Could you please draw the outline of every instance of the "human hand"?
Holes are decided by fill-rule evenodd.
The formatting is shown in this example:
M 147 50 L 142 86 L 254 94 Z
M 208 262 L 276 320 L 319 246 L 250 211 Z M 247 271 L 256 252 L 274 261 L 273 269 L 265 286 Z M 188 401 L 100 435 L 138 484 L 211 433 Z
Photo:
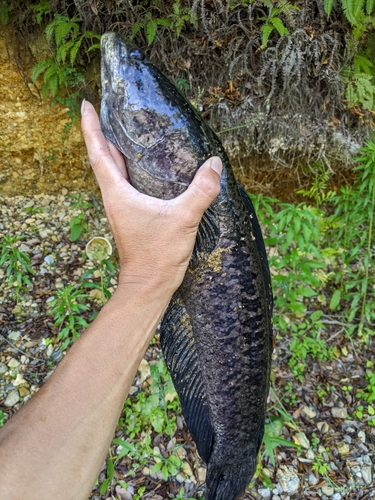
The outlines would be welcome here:
M 217 157 L 210 158 L 201 166 L 187 190 L 177 198 L 169 200 L 161 200 L 140 193 L 130 184 L 123 155 L 102 134 L 98 117 L 94 108 L 87 100 L 82 107 L 82 129 L 90 161 L 102 193 L 105 210 L 115 238 L 119 253 L 121 267 L 119 279 L 119 286 L 123 283 L 155 284 L 166 287 L 173 293 L 181 283 L 191 256 L 199 223 L 204 212 L 219 194 L 220 186 L 221 160 Z

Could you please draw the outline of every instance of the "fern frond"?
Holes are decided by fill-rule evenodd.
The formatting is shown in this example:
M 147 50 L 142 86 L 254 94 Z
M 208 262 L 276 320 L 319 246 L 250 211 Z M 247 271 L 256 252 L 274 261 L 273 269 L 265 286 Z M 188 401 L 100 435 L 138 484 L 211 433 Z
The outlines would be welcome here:
M 362 55 L 358 55 L 355 60 L 354 63 L 354 70 L 356 74 L 363 73 L 370 75 L 372 74 L 371 69 L 374 65 L 371 61 L 364 56 Z
M 71 50 L 70 53 L 70 65 L 73 66 L 79 49 L 81 45 L 83 38 L 82 36 L 74 45 Z
M 357 0 L 341 0 L 343 10 L 346 17 L 349 22 L 353 25 L 357 25 L 357 20 L 354 14 L 354 12 L 356 5 Z M 359 0 L 357 1 L 363 3 L 364 0 Z
M 44 72 L 53 64 L 53 60 L 52 58 L 48 58 L 40 61 L 31 69 L 31 78 L 33 82 L 34 83 L 35 83 L 40 74 Z
M 165 26 L 169 28 L 173 27 L 172 26 L 172 24 L 169 20 L 161 18 L 159 18 L 155 20 L 156 25 Z
M 68 22 L 61 22 L 56 25 L 55 32 L 55 38 L 56 46 L 59 47 L 65 38 L 72 28 L 70 23 Z
M 58 76 L 55 74 L 48 79 L 48 81 L 43 84 L 42 89 L 42 95 L 45 100 L 49 92 L 50 93 L 53 98 L 57 93 L 58 89 Z
M 48 83 L 48 80 L 52 78 L 53 75 L 58 75 L 59 71 L 59 67 L 55 60 L 45 72 L 44 75 L 44 83 Z
M 69 41 L 60 46 L 59 47 L 57 51 L 56 58 L 57 62 L 61 62 L 65 63 L 66 58 L 68 53 L 74 44 L 74 41 L 70 40 Z
M 335 0 L 324 0 L 324 9 L 327 15 L 327 18 L 329 18 L 333 7 L 333 5 L 335 2 Z
M 356 20 L 357 24 L 363 16 L 364 14 L 364 8 L 365 0 L 356 0 L 354 3 L 353 15 Z
M 157 30 L 157 24 L 152 20 L 151 20 L 147 22 L 146 29 L 147 41 L 150 46 L 155 39 Z
M 273 18 L 269 20 L 271 21 L 270 22 L 278 32 L 280 36 L 288 35 L 289 33 L 288 29 L 285 27 L 281 19 L 279 18 Z
M 375 0 L 367 0 L 366 3 L 366 12 L 369 16 L 370 15 L 373 13 L 375 5 Z
M 265 48 L 267 45 L 269 38 L 270 35 L 274 29 L 274 26 L 270 24 L 265 24 L 261 26 L 262 36 L 262 43 L 261 48 Z

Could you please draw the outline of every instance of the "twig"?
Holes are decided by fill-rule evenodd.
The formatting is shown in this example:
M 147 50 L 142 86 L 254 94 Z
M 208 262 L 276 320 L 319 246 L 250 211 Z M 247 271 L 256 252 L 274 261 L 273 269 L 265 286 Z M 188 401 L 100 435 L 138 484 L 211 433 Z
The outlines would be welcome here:
M 30 354 L 26 354 L 23 350 L 18 348 L 4 336 L 1 334 L 0 333 L 0 337 L 4 340 L 16 350 L 26 356 L 40 362 L 45 362 L 45 360 L 38 358 L 35 357 Z

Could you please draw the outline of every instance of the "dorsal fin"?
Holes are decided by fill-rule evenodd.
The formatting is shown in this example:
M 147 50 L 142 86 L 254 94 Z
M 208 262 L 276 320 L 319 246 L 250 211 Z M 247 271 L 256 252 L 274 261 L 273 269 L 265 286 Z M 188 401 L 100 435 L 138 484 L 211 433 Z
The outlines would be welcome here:
M 239 190 L 245 206 L 250 215 L 251 224 L 256 243 L 257 248 L 260 258 L 266 291 L 268 304 L 271 304 L 271 312 L 272 310 L 273 302 L 273 298 L 270 272 L 268 263 L 267 256 L 261 229 L 254 207 L 250 198 L 248 194 L 240 183 L 238 183 Z

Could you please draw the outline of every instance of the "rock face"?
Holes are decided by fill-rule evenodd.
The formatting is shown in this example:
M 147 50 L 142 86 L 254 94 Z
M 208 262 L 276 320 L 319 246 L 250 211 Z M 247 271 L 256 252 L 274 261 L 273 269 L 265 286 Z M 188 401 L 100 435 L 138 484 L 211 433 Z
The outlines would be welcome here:
M 18 194 L 34 194 L 42 192 L 52 193 L 61 192 L 61 188 L 66 187 L 69 191 L 90 188 L 95 185 L 87 159 L 86 150 L 80 130 L 79 124 L 73 126 L 67 139 L 63 144 L 64 127 L 70 121 L 67 112 L 67 108 L 58 103 L 51 107 L 48 99 L 43 101 L 32 86 L 28 89 L 22 77 L 13 63 L 9 62 L 4 42 L 1 38 L 0 41 L 0 196 L 6 196 Z

